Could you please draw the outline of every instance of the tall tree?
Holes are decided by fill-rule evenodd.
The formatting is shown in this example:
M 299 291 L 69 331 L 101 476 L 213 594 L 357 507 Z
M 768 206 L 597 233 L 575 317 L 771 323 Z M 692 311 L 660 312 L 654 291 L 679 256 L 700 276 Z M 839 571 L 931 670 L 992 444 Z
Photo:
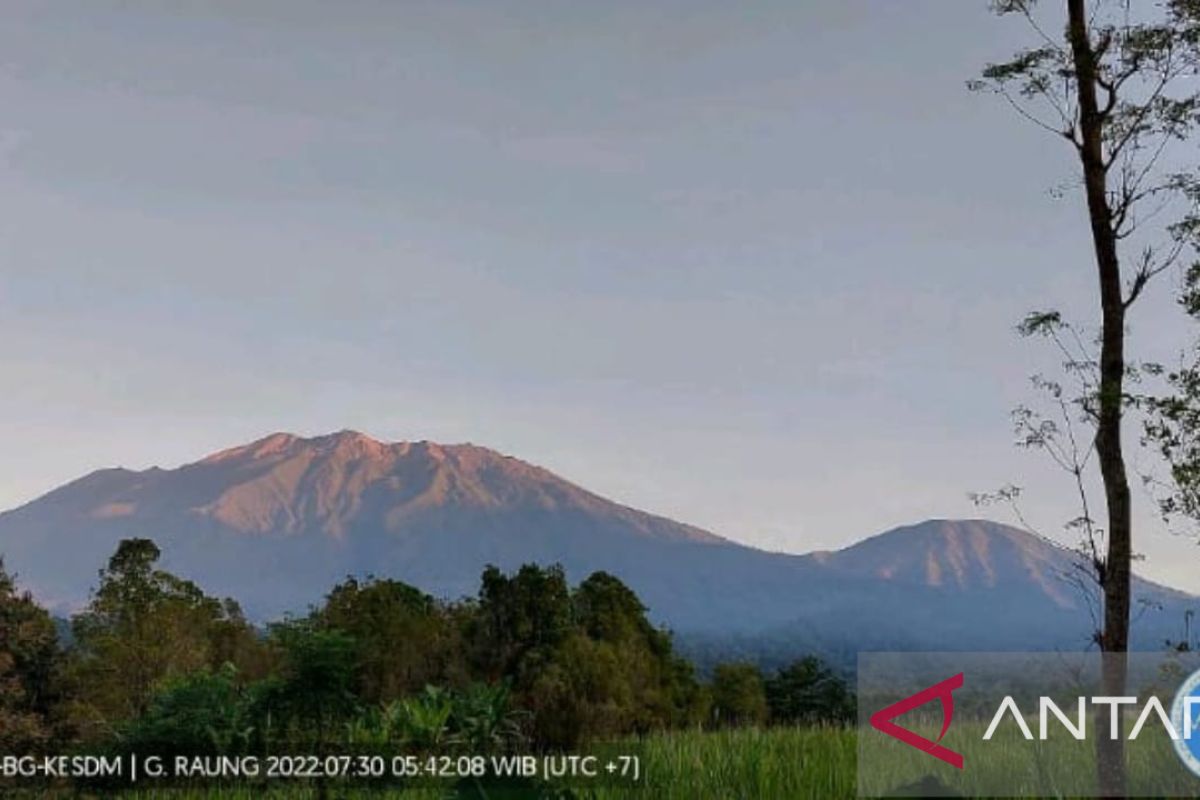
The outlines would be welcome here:
M 572 617 L 570 592 L 561 566 L 544 567 L 526 563 L 511 578 L 492 565 L 482 573 L 478 605 L 471 636 L 475 648 L 474 659 L 484 678 L 493 681 L 508 677 L 515 678 L 520 688 L 527 672 L 536 668 L 570 632 Z
M 100 573 L 100 583 L 87 609 L 71 621 L 76 643 L 72 672 L 78 693 L 84 698 L 83 723 L 109 728 L 116 722 L 144 714 L 156 687 L 162 680 L 206 667 L 218 667 L 227 660 L 256 646 L 256 637 L 235 603 L 206 596 L 195 584 L 156 567 L 161 552 L 150 539 L 125 539 Z
M 460 656 L 461 643 L 458 629 L 448 609 L 428 595 L 400 581 L 369 578 L 363 582 L 351 577 L 330 591 L 324 605 L 314 613 L 313 620 L 319 627 L 344 631 L 358 642 L 358 679 L 360 696 L 368 703 L 384 703 L 415 693 L 428 684 L 452 684 L 465 682 L 466 672 Z
M 470 607 L 469 639 L 475 652 L 473 662 L 479 678 L 509 683 L 518 706 L 533 714 L 529 732 L 538 745 L 571 748 L 590 738 L 612 737 L 632 732 L 643 733 L 699 719 L 703 712 L 703 695 L 688 664 L 674 653 L 670 635 L 649 622 L 644 605 L 633 591 L 610 573 L 595 572 L 571 592 L 561 568 L 526 565 L 510 577 L 491 566 L 484 571 L 478 604 Z
M 1106 546 L 1094 558 L 1095 577 L 1103 595 L 1103 620 L 1098 639 L 1106 656 L 1105 683 L 1114 695 L 1124 686 L 1130 622 L 1133 533 L 1130 490 L 1122 437 L 1128 401 L 1127 314 L 1153 278 L 1176 262 L 1194 231 L 1176 215 L 1173 223 L 1151 232 L 1146 226 L 1181 199 L 1186 203 L 1195 180 L 1171 147 L 1187 140 L 1199 122 L 1200 99 L 1194 83 L 1200 60 L 1200 1 L 1172 0 L 1154 4 L 1127 0 L 1062 0 L 1062 14 L 1040 15 L 1037 0 L 993 0 L 992 7 L 1000 15 L 1019 15 L 1027 21 L 1037 42 L 1005 62 L 987 66 L 972 88 L 989 89 L 1004 97 L 1022 116 L 1069 144 L 1081 173 L 1081 197 L 1087 210 L 1100 313 L 1099 352 L 1081 409 L 1094 429 L 1093 445 L 1104 492 Z M 1100 789 L 1110 795 L 1124 795 L 1124 756 L 1120 741 L 1099 740 Z M 1033 316 L 1027 330 L 1052 330 L 1062 322 L 1054 313 Z M 1181 148 L 1185 160 L 1195 155 Z

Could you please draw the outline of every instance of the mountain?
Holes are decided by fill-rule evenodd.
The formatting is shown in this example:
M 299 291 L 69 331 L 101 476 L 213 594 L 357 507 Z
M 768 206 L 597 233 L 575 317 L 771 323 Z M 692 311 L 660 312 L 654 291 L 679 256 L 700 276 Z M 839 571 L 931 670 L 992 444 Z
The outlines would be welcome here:
M 889 608 L 887 615 L 872 614 L 883 626 L 872 638 L 892 643 L 891 629 L 902 631 L 905 649 L 918 644 L 928 650 L 1040 648 L 1039 642 L 1053 642 L 1055 647 L 1085 647 L 1100 615 L 1100 598 L 1083 555 L 1020 529 L 984 520 L 930 520 L 919 524 L 901 527 L 867 539 L 839 551 L 813 553 L 812 559 L 833 574 L 887 585 L 904 593 L 903 606 Z M 1165 639 L 1182 637 L 1185 610 L 1200 606 L 1200 599 L 1134 576 L 1133 583 L 1137 620 L 1134 639 L 1140 647 L 1161 647 Z
M 616 504 L 526 462 L 474 445 L 441 445 L 429 442 L 383 443 L 353 431 L 308 438 L 279 433 L 174 469 L 100 470 L 0 516 L 0 554 L 22 582 L 50 607 L 65 611 L 83 604 L 98 572 L 122 537 L 152 537 L 164 551 L 164 566 L 198 582 L 211 593 L 236 597 L 252 617 L 266 619 L 304 610 L 348 574 L 396 577 L 448 599 L 475 594 L 481 569 L 489 562 L 510 570 L 526 562 L 561 563 L 574 581 L 600 569 L 617 574 L 639 593 L 658 621 L 695 635 L 740 635 L 838 648 L 1004 649 L 1086 645 L 1094 596 L 1071 583 L 1079 563 L 1077 555 L 1020 530 L 986 521 L 932 521 L 888 532 L 839 551 L 800 556 L 766 552 L 734 543 L 701 529 Z M 1161 607 L 1138 622 L 1143 641 L 1152 644 L 1177 631 L 1192 597 L 1140 580 L 1137 593 Z
M 1074 608 L 1082 601 L 1077 586 L 1064 578 L 1083 566 L 1076 555 L 1048 541 L 1016 528 L 979 520 L 933 520 L 922 524 L 899 528 L 863 541 L 840 551 L 813 553 L 814 560 L 837 573 L 960 594 L 1011 588 L 1018 586 L 1057 607 Z

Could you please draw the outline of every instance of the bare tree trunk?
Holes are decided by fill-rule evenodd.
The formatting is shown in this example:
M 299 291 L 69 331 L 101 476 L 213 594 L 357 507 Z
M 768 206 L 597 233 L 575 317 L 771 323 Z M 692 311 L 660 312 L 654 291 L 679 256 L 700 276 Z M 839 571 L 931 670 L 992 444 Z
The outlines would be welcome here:
M 1106 558 L 1098 576 L 1104 597 L 1104 620 L 1099 642 L 1104 655 L 1103 680 L 1105 695 L 1122 697 L 1126 680 L 1131 598 L 1130 570 L 1132 554 L 1130 493 L 1121 444 L 1125 368 L 1125 305 L 1112 208 L 1109 201 L 1103 138 L 1104 114 L 1097 100 L 1097 54 L 1091 39 L 1085 0 L 1067 0 L 1069 35 L 1076 74 L 1080 107 L 1081 158 L 1101 297 L 1102 323 L 1096 449 L 1106 497 L 1108 546 Z M 1108 731 L 1107 715 L 1103 725 L 1097 725 L 1098 776 L 1102 795 L 1122 797 L 1125 793 L 1124 747 L 1122 738 L 1112 739 L 1101 734 Z

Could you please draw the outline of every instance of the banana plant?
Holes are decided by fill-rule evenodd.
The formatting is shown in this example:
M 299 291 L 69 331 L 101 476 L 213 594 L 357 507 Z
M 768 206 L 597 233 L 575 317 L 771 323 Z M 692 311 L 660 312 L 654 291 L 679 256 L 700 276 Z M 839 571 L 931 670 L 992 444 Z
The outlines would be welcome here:
M 400 701 L 399 720 L 400 739 L 406 744 L 421 750 L 431 751 L 440 749 L 452 743 L 449 724 L 454 708 L 453 697 L 444 689 L 433 686 L 426 686 L 424 690 L 415 697 Z
M 476 683 L 471 685 L 457 698 L 453 723 L 457 735 L 471 753 L 484 753 L 511 750 L 524 742 L 523 725 L 527 713 L 513 707 L 511 691 L 507 684 L 501 683 L 492 685 Z

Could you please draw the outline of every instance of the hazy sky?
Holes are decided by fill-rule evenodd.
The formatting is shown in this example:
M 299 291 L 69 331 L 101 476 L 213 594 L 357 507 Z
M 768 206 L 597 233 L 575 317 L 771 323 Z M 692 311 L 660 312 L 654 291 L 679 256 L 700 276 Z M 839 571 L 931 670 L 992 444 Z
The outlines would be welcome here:
M 1050 531 L 1075 512 L 1068 487 L 1035 456 L 1013 450 L 1008 410 L 1031 397 L 1026 376 L 1053 361 L 1011 331 L 1029 308 L 1071 307 L 1092 318 L 1093 279 L 1080 205 L 1049 192 L 1073 174 L 1070 153 L 991 98 L 969 94 L 963 82 L 1025 39 L 1022 28 L 989 16 L 984 0 L 769 2 L 447 2 L 260 0 L 181 2 L 10 2 L 0 15 L 0 436 L 0 507 L 13 506 L 98 466 L 172 466 L 279 429 L 309 434 L 354 427 L 379 438 L 475 441 L 543 465 L 599 493 L 760 546 L 794 552 L 835 546 L 924 517 L 977 515 L 965 495 L 1012 481 L 1027 486 L 1027 512 Z M 1143 527 L 1147 574 L 1200 591 L 1200 549 Z M 1132 322 L 1146 350 L 1177 348 L 1185 331 L 1163 286 Z

